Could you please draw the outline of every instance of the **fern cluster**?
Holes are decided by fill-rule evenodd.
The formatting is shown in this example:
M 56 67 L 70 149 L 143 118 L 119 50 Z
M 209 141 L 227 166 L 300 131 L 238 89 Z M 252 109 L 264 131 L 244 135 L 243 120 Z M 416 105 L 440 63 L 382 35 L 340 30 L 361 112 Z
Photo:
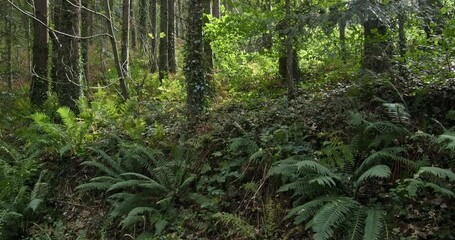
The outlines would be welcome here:
M 192 184 L 196 179 L 196 175 L 191 173 L 188 164 L 185 160 L 184 147 L 178 147 L 170 157 L 157 150 L 136 144 L 121 143 L 119 152 L 115 155 L 108 154 L 103 150 L 92 148 L 96 156 L 82 164 L 93 167 L 99 171 L 100 175 L 91 179 L 90 182 L 79 185 L 76 189 L 83 190 L 98 190 L 105 191 L 113 207 L 110 214 L 111 218 L 121 218 L 121 225 L 125 228 L 140 224 L 147 226 L 153 226 L 156 234 L 161 233 L 169 223 L 170 219 L 176 219 L 179 210 L 175 207 L 177 203 L 190 199 Z
M 313 154 L 294 156 L 278 162 L 269 171 L 269 176 L 280 176 L 284 183 L 278 191 L 283 192 L 291 191 L 295 200 L 293 209 L 288 213 L 287 218 L 293 218 L 295 224 L 305 223 L 306 229 L 310 229 L 314 232 L 313 239 L 388 239 L 392 238 L 389 226 L 388 219 L 393 217 L 390 206 L 376 197 L 377 191 L 386 191 L 388 190 L 375 190 L 374 186 L 388 181 L 393 177 L 406 177 L 399 175 L 395 176 L 392 171 L 402 167 L 415 174 L 413 178 L 405 178 L 403 181 L 408 192 L 408 197 L 417 197 L 419 189 L 431 189 L 442 196 L 455 197 L 450 184 L 445 183 L 455 181 L 455 174 L 450 170 L 435 167 L 423 166 L 424 162 L 408 159 L 407 149 L 399 144 L 403 144 L 405 139 L 412 134 L 406 127 L 409 120 L 409 115 L 401 105 L 384 105 L 390 121 L 380 121 L 370 122 L 357 117 L 353 124 L 361 129 L 360 133 L 355 137 L 350 149 L 359 157 L 363 156 L 363 151 L 368 151 L 369 155 L 365 158 L 357 161 L 353 169 L 346 168 L 336 169 L 331 169 L 324 165 L 325 161 L 321 161 Z M 437 139 L 437 143 L 445 143 L 446 149 L 450 149 L 450 142 L 445 135 Z
M 18 238 L 25 228 L 27 221 L 32 220 L 32 213 L 39 209 L 46 197 L 48 185 L 44 180 L 47 171 L 40 171 L 40 167 L 37 161 L 35 153 L 25 153 L 0 139 L 0 221 L 0 239 L 13 239 Z M 30 182 L 34 183 L 31 187 Z

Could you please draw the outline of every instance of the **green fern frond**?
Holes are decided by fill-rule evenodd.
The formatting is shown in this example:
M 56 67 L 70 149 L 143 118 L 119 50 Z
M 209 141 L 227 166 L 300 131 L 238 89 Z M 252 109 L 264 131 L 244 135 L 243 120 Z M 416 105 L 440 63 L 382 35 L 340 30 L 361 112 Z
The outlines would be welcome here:
M 252 155 L 256 152 L 257 152 L 259 148 L 256 143 L 256 142 L 250 139 L 241 137 L 239 138 L 235 138 L 230 140 L 231 142 L 228 148 L 233 153 L 237 155 L 240 154 L 246 154 L 248 157 Z
M 94 152 L 101 156 L 103 160 L 105 160 L 109 165 L 112 170 L 114 170 L 118 173 L 125 172 L 125 171 L 121 166 L 119 159 L 115 159 L 109 155 L 104 151 L 100 149 L 90 147 L 89 149 Z
M 354 217 L 350 224 L 349 222 L 348 224 L 349 228 L 348 232 L 349 232 L 347 239 L 352 240 L 358 240 L 363 238 L 364 232 L 364 224 L 365 212 L 362 206 L 353 214 Z
M 450 181 L 455 181 L 455 173 L 448 169 L 444 169 L 436 167 L 421 167 L 415 176 L 417 178 L 424 174 L 429 174 L 437 177 L 442 179 L 446 179 Z
M 86 161 L 82 163 L 81 164 L 81 165 L 85 165 L 94 167 L 100 171 L 105 173 L 109 175 L 109 176 L 116 177 L 120 174 L 119 173 L 114 171 L 105 165 L 99 162 L 95 161 Z
M 377 165 L 372 167 L 363 173 L 357 180 L 355 184 L 356 187 L 360 185 L 362 182 L 367 180 L 371 178 L 389 178 L 391 174 L 391 171 L 389 167 L 385 165 Z
M 110 187 L 107 191 L 112 191 L 124 189 L 131 189 L 139 186 L 142 184 L 144 184 L 144 180 L 136 180 L 132 179 L 134 180 L 126 180 L 114 183 Z
M 83 191 L 86 190 L 98 190 L 107 191 L 112 185 L 112 183 L 108 182 L 91 182 L 87 183 L 84 183 L 79 185 L 74 189 Z
M 76 122 L 75 118 L 76 118 L 75 114 L 67 107 L 60 107 L 57 111 L 62 119 L 63 122 L 68 129 L 73 128 L 76 126 Z
M 335 179 L 340 180 L 336 177 L 330 176 L 319 176 L 317 177 L 312 179 L 308 182 L 311 184 L 315 183 L 321 186 L 333 187 L 337 185 L 336 184 Z
M 143 215 L 147 213 L 154 213 L 158 211 L 154 208 L 150 207 L 137 207 L 133 209 L 132 209 L 128 214 L 120 223 L 124 228 L 127 227 L 131 226 L 135 224 L 139 221 L 144 219 L 144 217 Z
M 446 133 L 439 135 L 434 141 L 440 148 L 446 150 L 450 151 L 454 156 L 455 154 L 455 132 L 446 132 Z
M 365 227 L 364 231 L 365 233 L 363 239 L 366 240 L 377 240 L 381 239 L 383 227 L 383 223 L 385 212 L 382 210 L 376 208 L 372 208 L 367 211 L 367 216 L 365 220 Z
M 324 176 L 329 176 L 336 177 L 336 176 L 331 170 L 324 166 L 320 164 L 313 160 L 303 160 L 305 161 L 301 161 L 295 164 L 297 168 L 300 172 L 305 169 L 314 171 L 318 174 Z
M 396 123 L 402 124 L 404 123 L 408 124 L 410 120 L 410 115 L 404 105 L 399 103 L 384 103 L 383 105 L 387 112 L 387 114 L 392 121 Z
M 315 215 L 320 209 L 323 206 L 327 203 L 335 200 L 339 197 L 321 197 L 316 199 L 315 199 L 304 204 L 293 208 L 289 212 L 286 216 L 285 219 L 289 218 L 294 217 L 294 224 L 296 224 L 297 225 L 307 221 Z
M 368 168 L 375 165 L 383 164 L 392 160 L 393 161 L 405 162 L 407 160 L 400 156 L 397 155 L 405 151 L 405 149 L 401 147 L 392 147 L 388 148 L 384 148 L 372 154 L 365 159 L 359 167 L 356 172 L 356 175 L 360 175 L 359 174 L 364 172 Z M 407 162 L 405 163 L 412 164 L 408 162 Z
M 359 203 L 354 200 L 350 198 L 343 197 L 328 203 L 324 205 L 307 225 L 306 228 L 311 228 L 315 233 L 313 237 L 317 240 L 326 240 L 332 238 L 337 228 L 341 226 L 348 217 L 353 211 L 355 209 L 359 207 Z
M 230 233 L 231 235 L 235 234 L 237 236 L 241 236 L 245 237 L 249 239 L 256 239 L 256 231 L 254 227 L 240 217 L 236 215 L 228 213 L 221 212 L 213 215 L 213 218 L 216 219 L 217 223 L 220 223 L 230 228 L 233 232 Z

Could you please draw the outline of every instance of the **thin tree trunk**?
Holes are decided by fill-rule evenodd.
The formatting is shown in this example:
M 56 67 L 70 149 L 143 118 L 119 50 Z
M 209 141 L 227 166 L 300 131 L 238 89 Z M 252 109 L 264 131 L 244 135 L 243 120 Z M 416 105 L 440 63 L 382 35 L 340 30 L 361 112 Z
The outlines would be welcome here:
M 220 4 L 220 0 L 214 0 L 213 3 L 212 15 L 216 18 L 221 18 Z
M 122 9 L 123 9 L 122 22 L 122 34 L 121 55 L 121 62 L 122 66 L 123 74 L 125 77 L 128 75 L 129 69 L 129 44 L 130 22 L 130 8 L 131 0 L 123 0 L 123 4 Z
M 295 80 L 293 75 L 293 71 L 296 66 L 294 66 L 293 61 L 293 53 L 292 40 L 291 21 L 291 5 L 290 0 L 286 0 L 285 4 L 286 10 L 286 19 L 287 31 L 288 31 L 285 42 L 286 54 L 286 83 L 288 90 L 288 98 L 291 99 L 295 98 L 295 86 L 294 82 Z
M 130 17 L 131 35 L 131 45 L 132 49 L 137 49 L 137 42 L 136 25 L 135 20 L 136 20 L 134 12 L 134 8 L 133 5 L 131 5 L 132 2 L 130 2 L 130 7 L 129 9 L 130 13 Z M 123 12 L 123 16 L 125 16 L 124 14 Z
M 175 0 L 168 0 L 168 12 L 169 10 L 168 19 L 168 60 L 169 72 L 173 74 L 177 72 L 176 54 L 175 43 Z
M 189 24 L 187 42 L 187 54 L 185 70 L 185 75 L 187 83 L 187 102 L 189 126 L 193 128 L 201 120 L 206 102 L 206 91 L 207 85 L 205 79 L 204 68 L 203 41 L 203 37 L 202 33 L 203 29 L 203 0 L 190 0 L 189 5 L 189 11 L 188 22 Z
M 119 84 L 122 98 L 125 100 L 129 98 L 128 90 L 126 84 L 125 79 L 126 75 L 122 66 L 122 64 L 119 57 L 118 49 L 116 41 L 115 33 L 112 18 L 112 13 L 110 4 L 110 0 L 106 0 L 105 6 L 106 10 L 106 13 L 108 17 L 108 31 L 110 36 L 110 40 L 111 42 L 115 65 L 117 72 L 119 80 Z
M 399 68 L 400 74 L 402 78 L 407 79 L 408 75 L 407 71 L 405 66 L 407 61 L 406 56 L 407 49 L 406 36 L 406 31 L 405 27 L 406 21 L 406 15 L 402 8 L 401 10 L 403 10 L 399 12 L 398 17 L 399 37 L 399 51 L 400 55 Z
M 153 0 L 150 2 L 149 9 L 151 32 L 151 47 L 150 51 L 151 56 L 150 59 L 151 73 L 155 73 L 156 72 L 158 68 L 157 59 L 157 12 L 157 0 Z
M 7 47 L 7 79 L 8 89 L 12 91 L 13 85 L 13 74 L 12 65 L 13 67 L 12 60 L 12 41 L 13 35 L 12 14 L 12 10 L 10 4 L 8 4 L 7 12 L 6 25 L 6 29 L 7 35 L 6 39 Z
M 168 23 L 168 8 L 167 10 L 168 1 L 166 0 L 161 0 L 160 3 L 160 35 L 159 56 L 159 78 L 161 85 L 164 78 L 168 71 L 168 37 L 167 32 L 168 26 L 167 21 Z
M 51 56 L 52 65 L 50 73 L 51 83 L 51 91 L 55 93 L 56 93 L 57 89 L 57 84 L 58 80 L 57 76 L 57 72 L 62 68 L 61 63 L 59 60 L 60 43 L 57 37 L 57 34 L 50 34 L 51 38 L 51 49 L 52 47 Z M 61 1 L 56 1 L 53 6 L 52 19 L 55 30 L 61 31 Z
M 211 43 L 208 38 L 204 38 L 204 55 L 205 61 L 204 61 L 206 77 L 206 81 L 209 87 L 209 92 L 213 94 L 214 93 L 213 74 L 213 70 L 214 66 L 213 61 L 213 52 L 211 47 Z M 204 2 L 204 12 L 206 15 L 203 20 L 204 20 L 204 25 L 209 23 L 209 20 L 208 15 L 212 15 L 212 11 L 211 0 L 203 0 Z
M 140 0 L 139 3 L 139 37 L 142 50 L 143 49 L 147 52 L 148 44 L 147 37 L 148 39 L 147 32 L 147 9 L 148 11 L 147 5 L 148 1 L 146 0 Z
M 347 56 L 346 39 L 346 20 L 344 19 L 340 19 L 338 23 L 339 28 L 340 42 L 340 51 L 341 59 L 342 59 L 345 64 L 347 60 Z
M 391 52 L 389 40 L 387 38 L 387 28 L 379 19 L 375 18 L 367 20 L 364 24 L 364 54 L 363 61 L 362 65 L 364 69 L 370 70 L 374 72 L 379 73 L 386 71 L 390 66 L 390 62 Z
M 33 58 L 32 71 L 33 75 L 30 90 L 30 100 L 32 105 L 36 106 L 41 107 L 47 99 L 48 95 L 49 82 L 48 79 L 48 64 L 49 50 L 48 46 L 49 42 L 48 36 L 48 32 L 47 27 L 35 20 L 33 23 L 34 27 L 33 48 Z M 34 5 L 35 9 L 35 18 L 39 20 L 43 23 L 47 25 L 48 23 L 48 0 L 43 0 L 41 1 L 35 1 Z
M 83 69 L 83 77 L 85 81 L 85 86 L 88 90 L 90 77 L 89 74 L 89 45 L 90 43 L 88 38 L 86 39 L 82 39 L 81 44 L 82 65 Z M 84 36 L 90 36 L 89 29 L 92 23 L 91 22 L 91 14 L 88 10 L 82 9 L 81 12 L 81 35 Z M 89 2 L 89 0 L 82 0 L 81 3 L 83 7 L 90 9 Z

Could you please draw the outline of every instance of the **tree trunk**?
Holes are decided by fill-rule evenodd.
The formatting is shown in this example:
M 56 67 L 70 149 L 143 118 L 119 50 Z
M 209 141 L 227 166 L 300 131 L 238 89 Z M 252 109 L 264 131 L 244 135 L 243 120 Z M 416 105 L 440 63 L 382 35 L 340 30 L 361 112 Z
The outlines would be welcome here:
M 12 91 L 13 85 L 13 72 L 12 65 L 13 67 L 12 60 L 12 51 L 13 33 L 12 14 L 12 10 L 10 4 L 8 4 L 7 11 L 6 25 L 6 29 L 7 37 L 6 35 L 7 53 L 7 79 L 8 89 Z
M 149 1 L 145 0 L 140 0 L 139 3 L 139 36 L 141 47 L 146 52 L 148 43 L 147 38 L 148 40 L 147 31 L 147 2 Z
M 80 0 L 62 0 L 61 11 L 61 21 L 59 21 L 61 31 L 73 36 L 61 35 L 59 37 L 59 42 L 60 46 L 58 50 L 58 61 L 61 63 L 57 66 L 56 91 L 60 104 L 60 105 L 69 107 L 73 112 L 78 113 L 77 102 L 81 94 L 80 75 L 80 40 L 76 38 L 80 36 Z
M 406 56 L 407 49 L 406 34 L 405 23 L 406 25 L 406 14 L 403 9 L 399 9 L 401 10 L 398 14 L 398 24 L 399 30 L 398 28 L 399 34 L 399 55 L 400 53 L 399 68 L 400 76 L 404 79 L 408 79 L 408 73 L 405 66 L 407 61 Z
M 213 3 L 212 15 L 216 18 L 221 18 L 220 4 L 220 0 L 214 0 Z
M 156 72 L 158 68 L 157 59 L 157 0 L 152 0 L 150 3 L 149 7 L 150 23 L 151 29 L 150 29 L 152 37 L 151 37 L 150 62 L 151 69 L 151 73 L 155 73 Z
M 48 35 L 48 31 L 46 27 L 42 23 L 48 25 L 48 0 L 43 0 L 41 1 L 35 1 L 34 5 L 35 9 L 35 18 L 43 22 L 33 21 L 34 36 L 33 41 L 33 55 L 32 72 L 33 72 L 31 85 L 30 90 L 30 100 L 32 105 L 39 107 L 41 107 L 47 99 L 48 95 L 49 82 L 48 81 L 48 63 L 49 51 L 48 46 L 49 42 Z
M 121 92 L 121 95 L 124 100 L 128 99 L 129 97 L 128 91 L 125 80 L 126 75 L 122 66 L 122 62 L 120 60 L 118 50 L 113 23 L 112 17 L 112 13 L 111 9 L 110 2 L 109 0 L 106 0 L 105 4 L 106 12 L 108 19 L 108 30 L 110 37 L 111 44 L 114 57 L 115 66 L 116 68 L 119 80 L 119 84 Z
M 85 87 L 87 87 L 88 89 L 89 83 L 89 46 L 90 42 L 88 38 L 84 39 L 82 39 L 81 44 L 82 63 L 83 71 L 83 77 L 85 81 Z M 92 24 L 91 19 L 91 13 L 87 10 L 82 8 L 81 13 L 81 35 L 85 37 L 89 36 L 90 34 L 89 29 L 90 31 L 90 25 Z M 82 0 L 81 3 L 84 8 L 86 8 L 90 9 L 89 2 L 89 0 Z
M 130 8 L 131 0 L 123 0 L 122 11 L 122 32 L 121 53 L 121 64 L 123 72 L 123 76 L 125 77 L 128 75 L 129 69 L 129 44 L 130 22 Z
M 205 80 L 204 67 L 203 42 L 203 37 L 202 33 L 203 29 L 203 0 L 190 0 L 189 5 L 189 9 L 188 22 L 190 27 L 188 28 L 187 47 L 187 54 L 185 70 L 185 75 L 187 83 L 187 102 L 189 126 L 193 127 L 197 123 L 201 120 L 202 115 L 206 101 L 206 91 L 207 85 Z
M 57 92 L 57 87 L 58 77 L 57 77 L 59 69 L 63 68 L 63 66 L 61 66 L 61 61 L 59 61 L 60 49 L 60 43 L 58 38 L 57 33 L 52 33 L 51 31 L 50 35 L 51 39 L 51 49 L 52 47 L 51 57 L 52 65 L 50 73 L 51 83 L 51 91 L 55 93 Z M 53 6 L 52 15 L 52 19 L 55 30 L 59 30 L 58 31 L 62 30 L 61 27 L 61 10 L 62 12 L 61 5 L 61 1 L 56 1 Z
M 341 59 L 342 59 L 345 64 L 347 60 L 347 56 L 346 37 L 346 19 L 343 18 L 338 21 L 340 40 L 340 51 Z
M 214 92 L 213 75 L 213 70 L 214 66 L 213 61 L 213 52 L 212 50 L 210 41 L 205 36 L 204 41 L 204 55 L 205 61 L 204 60 L 206 81 L 209 89 L 208 88 L 209 93 L 213 94 Z M 211 0 L 203 0 L 204 2 L 204 13 L 207 15 L 203 18 L 204 22 L 204 25 L 209 23 L 209 20 L 208 15 L 212 14 Z
M 167 0 L 160 0 L 160 31 L 159 60 L 159 78 L 161 85 L 164 78 L 168 71 L 168 38 L 167 34 L 168 26 L 167 22 L 168 20 L 168 11 L 167 7 L 168 3 Z
M 285 42 L 286 60 L 286 83 L 288 91 L 288 98 L 291 99 L 295 98 L 295 86 L 294 81 L 295 83 L 294 74 L 293 76 L 294 69 L 298 66 L 294 66 L 294 54 L 292 44 L 291 18 L 291 5 L 290 0 L 286 0 L 285 4 L 286 8 L 286 18 L 287 34 Z
M 364 55 L 362 64 L 364 69 L 370 70 L 377 73 L 385 72 L 390 66 L 391 48 L 387 34 L 387 27 L 377 18 L 367 20 L 364 24 Z
M 130 8 L 129 7 L 130 14 L 131 38 L 131 46 L 133 49 L 137 49 L 137 40 L 136 27 L 134 9 L 133 5 L 131 3 L 135 3 L 134 2 L 130 2 Z M 122 16 L 125 16 L 124 12 L 123 14 L 122 12 Z
M 169 10 L 168 17 L 168 60 L 169 72 L 173 74 L 177 72 L 176 56 L 175 41 L 175 0 L 168 0 L 168 12 Z

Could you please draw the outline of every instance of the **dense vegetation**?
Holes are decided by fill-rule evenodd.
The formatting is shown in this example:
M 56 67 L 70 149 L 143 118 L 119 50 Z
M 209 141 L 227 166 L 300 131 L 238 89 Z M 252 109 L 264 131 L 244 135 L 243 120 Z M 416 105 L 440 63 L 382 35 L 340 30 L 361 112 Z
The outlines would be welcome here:
M 0 77 L 0 239 L 372 239 L 455 239 L 455 172 L 455 3 L 443 0 L 354 0 L 240 1 L 234 0 L 120 1 L 62 0 L 40 1 L 8 0 L 0 3 L 1 28 Z

